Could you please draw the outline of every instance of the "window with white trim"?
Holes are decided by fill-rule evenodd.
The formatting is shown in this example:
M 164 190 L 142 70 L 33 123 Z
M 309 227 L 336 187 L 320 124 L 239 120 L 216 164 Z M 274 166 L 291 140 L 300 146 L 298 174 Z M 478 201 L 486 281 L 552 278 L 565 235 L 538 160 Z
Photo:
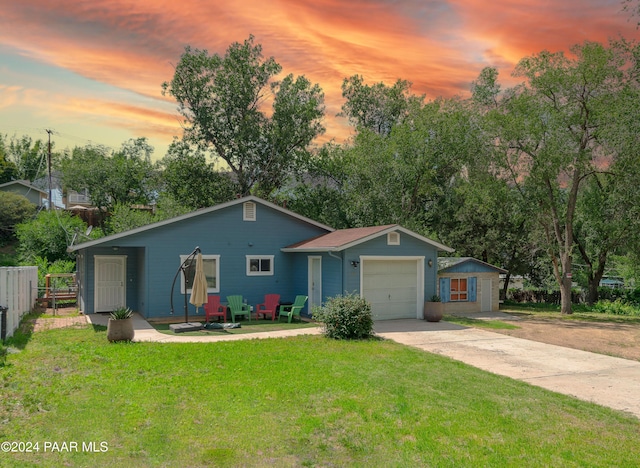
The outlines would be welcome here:
M 220 291 L 219 284 L 219 275 L 220 255 L 203 255 L 203 265 L 205 276 L 207 280 L 207 293 L 217 293 Z M 181 294 L 191 293 L 191 288 L 195 274 L 195 264 L 196 262 L 195 257 L 185 265 L 185 274 L 184 274 L 180 274 L 181 280 Z M 180 265 L 190 256 L 188 255 L 180 255 Z M 187 276 L 187 286 L 185 292 L 185 275 Z
M 454 302 L 457 301 L 468 301 L 468 289 L 467 278 L 451 278 L 450 283 L 450 301 Z
M 247 276 L 270 276 L 274 274 L 274 255 L 246 255 L 246 272 Z
M 243 205 L 243 221 L 256 221 L 256 204 L 253 202 L 245 202 Z
M 391 232 L 387 234 L 387 244 L 390 245 L 400 245 L 400 236 L 398 232 Z

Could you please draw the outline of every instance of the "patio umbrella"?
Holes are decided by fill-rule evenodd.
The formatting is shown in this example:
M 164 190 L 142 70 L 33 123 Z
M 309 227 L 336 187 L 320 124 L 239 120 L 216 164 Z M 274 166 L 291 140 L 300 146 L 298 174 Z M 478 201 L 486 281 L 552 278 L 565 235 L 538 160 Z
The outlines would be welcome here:
M 190 303 L 194 305 L 197 309 L 207 302 L 208 298 L 207 288 L 208 288 L 206 277 L 204 272 L 203 259 L 202 255 L 199 251 L 196 257 L 196 264 L 190 300 Z

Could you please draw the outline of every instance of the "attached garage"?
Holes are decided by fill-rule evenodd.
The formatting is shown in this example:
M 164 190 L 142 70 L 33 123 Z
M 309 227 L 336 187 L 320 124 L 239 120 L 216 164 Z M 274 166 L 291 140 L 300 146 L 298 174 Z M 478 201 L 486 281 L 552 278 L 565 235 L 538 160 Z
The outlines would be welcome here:
M 296 262 L 302 266 L 313 264 L 319 266 L 314 269 L 309 268 L 309 297 L 319 290 L 323 303 L 329 298 L 346 294 L 356 294 L 366 299 L 371 304 L 373 320 L 408 319 L 423 319 L 424 299 L 436 294 L 438 251 L 453 252 L 453 249 L 397 225 L 380 226 L 339 230 L 286 247 L 283 251 L 295 255 Z M 319 297 L 314 303 L 320 303 Z
M 371 303 L 374 320 L 381 320 L 407 318 L 422 318 L 422 305 L 424 301 L 424 283 L 423 279 L 424 263 L 424 257 L 362 257 L 361 274 L 362 296 Z

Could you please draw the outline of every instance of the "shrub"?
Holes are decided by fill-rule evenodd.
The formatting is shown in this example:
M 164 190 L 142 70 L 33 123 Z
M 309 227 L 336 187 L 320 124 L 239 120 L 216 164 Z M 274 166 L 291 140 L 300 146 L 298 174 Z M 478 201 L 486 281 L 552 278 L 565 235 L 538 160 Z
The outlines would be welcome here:
M 637 308 L 627 303 L 620 299 L 616 299 L 615 301 L 601 300 L 594 304 L 592 310 L 593 312 L 609 314 L 615 315 L 632 316 L 640 316 L 640 309 Z
M 343 295 L 339 295 L 329 299 L 323 307 L 315 309 L 313 314 L 314 318 L 324 324 L 324 332 L 325 336 L 335 339 L 365 339 L 373 336 L 373 322 L 370 304 L 363 298 L 358 297 L 354 294 Z

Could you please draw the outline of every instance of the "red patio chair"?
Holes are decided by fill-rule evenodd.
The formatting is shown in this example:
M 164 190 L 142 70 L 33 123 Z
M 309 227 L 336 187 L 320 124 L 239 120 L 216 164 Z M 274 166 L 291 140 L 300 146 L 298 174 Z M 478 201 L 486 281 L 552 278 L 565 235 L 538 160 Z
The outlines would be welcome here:
M 208 303 L 204 304 L 204 308 L 206 316 L 206 322 L 209 322 L 210 317 L 218 317 L 218 321 L 221 316 L 224 322 L 226 319 L 227 306 L 221 305 L 221 299 L 219 295 L 208 295 Z
M 280 296 L 279 294 L 266 294 L 264 299 L 264 303 L 256 305 L 256 318 L 259 318 L 260 314 L 263 314 L 265 319 L 267 318 L 267 315 L 271 315 L 273 322 L 276 316 L 276 311 L 279 304 Z

